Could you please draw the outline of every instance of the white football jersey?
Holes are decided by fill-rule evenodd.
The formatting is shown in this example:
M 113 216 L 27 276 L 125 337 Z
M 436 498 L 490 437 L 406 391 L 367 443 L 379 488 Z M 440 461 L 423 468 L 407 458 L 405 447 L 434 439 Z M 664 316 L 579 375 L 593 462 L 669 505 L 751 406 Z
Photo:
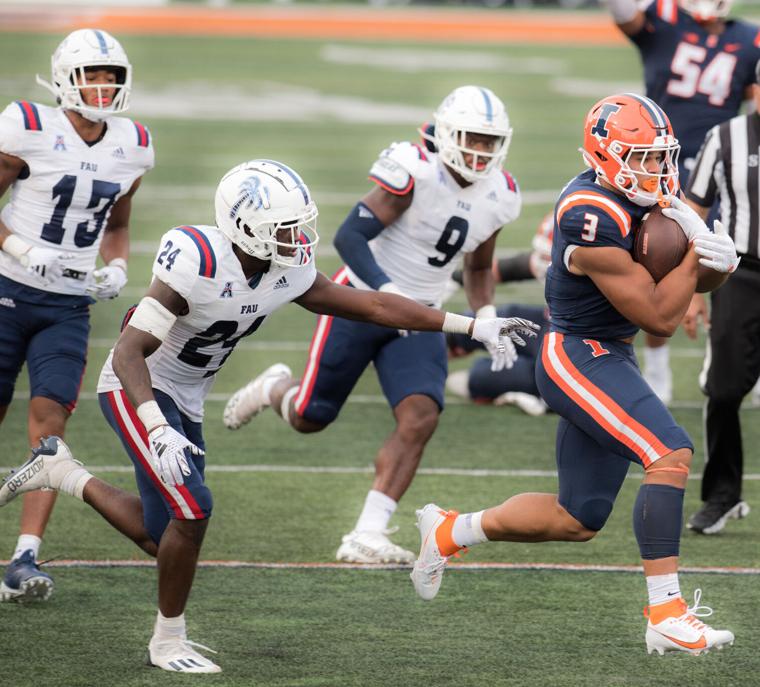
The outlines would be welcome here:
M 189 312 L 179 317 L 160 346 L 147 360 L 153 386 L 171 396 L 180 410 L 192 420 L 198 422 L 202 421 L 204 400 L 212 385 L 215 373 L 219 370 L 240 339 L 254 333 L 268 316 L 281 306 L 298 298 L 312 286 L 317 274 L 313 261 L 302 267 L 282 267 L 272 264 L 267 272 L 247 280 L 229 239 L 213 226 L 188 226 L 173 228 L 163 236 L 153 267 L 153 275 L 168 285 L 188 302 Z M 120 389 L 122 385 L 113 371 L 110 354 L 99 376 L 98 393 Z
M 0 250 L 0 274 L 18 282 L 56 293 L 81 295 L 85 293 L 87 275 L 95 268 L 100 242 L 113 204 L 129 191 L 134 181 L 154 166 L 154 154 L 150 134 L 144 126 L 127 118 L 111 117 L 106 120 L 107 129 L 103 138 L 91 147 L 82 140 L 63 110 L 25 101 L 16 101 L 7 106 L 0 116 L 0 152 L 23 159 L 28 169 L 12 184 L 10 200 L 3 209 L 0 218 L 11 231 L 33 246 L 56 248 L 75 256 L 67 263 L 65 275 L 44 288 L 13 258 Z
M 395 143 L 383 152 L 370 170 L 370 178 L 391 193 L 402 195 L 413 189 L 413 203 L 397 221 L 384 228 L 369 244 L 375 260 L 392 281 L 406 295 L 422 303 L 440 307 L 449 278 L 458 265 L 460 254 L 472 252 L 502 226 L 517 219 L 521 209 L 521 198 L 518 186 L 508 172 L 493 170 L 487 178 L 463 188 L 454 179 L 438 156 L 413 143 Z M 347 268 L 351 283 L 360 288 L 369 288 L 352 271 L 349 264 Z

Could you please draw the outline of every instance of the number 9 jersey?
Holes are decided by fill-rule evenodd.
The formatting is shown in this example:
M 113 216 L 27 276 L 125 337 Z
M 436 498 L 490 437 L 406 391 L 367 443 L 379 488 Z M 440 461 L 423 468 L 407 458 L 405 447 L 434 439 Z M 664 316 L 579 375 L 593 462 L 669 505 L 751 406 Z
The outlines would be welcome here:
M 0 218 L 11 231 L 33 246 L 59 249 L 76 256 L 66 263 L 65 275 L 45 287 L 34 281 L 22 266 L 7 253 L 0 251 L 0 274 L 17 282 L 55 293 L 84 296 L 87 276 L 95 268 L 101 239 L 114 203 L 129 191 L 136 180 L 154 166 L 154 153 L 150 133 L 143 125 L 123 117 L 111 117 L 106 120 L 106 131 L 99 141 L 90 146 L 80 137 L 63 110 L 25 101 L 16 101 L 7 106 L 0 116 L 0 152 L 22 159 L 27 165 L 12 186 L 10 201 L 3 209 Z

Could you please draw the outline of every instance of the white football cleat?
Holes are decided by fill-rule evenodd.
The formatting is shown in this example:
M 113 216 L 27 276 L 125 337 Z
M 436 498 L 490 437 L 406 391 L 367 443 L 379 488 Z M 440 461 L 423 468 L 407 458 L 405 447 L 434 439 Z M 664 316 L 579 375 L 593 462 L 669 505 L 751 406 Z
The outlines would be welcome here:
M 734 645 L 734 634 L 727 630 L 716 630 L 700 621 L 699 618 L 709 616 L 713 612 L 711 608 L 699 605 L 702 590 L 698 589 L 694 591 L 694 605 L 689 608 L 682 597 L 668 603 L 673 604 L 675 613 L 656 624 L 649 620 L 646 632 L 647 651 L 650 655 L 654 651 L 663 656 L 666 651 L 681 651 L 696 655 L 706 653 L 713 648 L 720 650 L 726 645 Z M 650 609 L 645 609 L 646 616 Z
M 343 562 L 372 564 L 387 563 L 411 564 L 416 560 L 413 552 L 406 550 L 392 542 L 387 535 L 397 532 L 398 527 L 386 530 L 380 531 L 353 531 L 343 537 L 342 542 L 336 554 L 336 559 Z
M 421 539 L 421 548 L 416 562 L 410 575 L 416 592 L 423 600 L 432 600 L 438 593 L 441 583 L 444 570 L 449 557 L 442 554 L 438 543 L 437 532 L 441 525 L 449 519 L 456 518 L 459 514 L 455 511 L 445 511 L 436 505 L 431 503 L 416 511 L 417 517 L 417 524 Z
M 531 416 L 541 416 L 547 413 L 548 407 L 542 398 L 524 392 L 510 391 L 502 394 L 496 397 L 493 402 L 494 406 L 514 405 L 523 412 Z
M 153 637 L 149 644 L 149 665 L 173 672 L 198 673 L 218 673 L 222 671 L 221 667 L 216 664 L 193 649 L 193 646 L 215 654 L 217 652 L 205 646 L 181 637 L 165 639 L 157 639 Z
M 32 456 L 22 465 L 13 471 L 5 478 L 0 486 L 0 506 L 4 506 L 19 494 L 42 489 L 57 490 L 60 486 L 62 480 L 71 470 L 81 467 L 82 463 L 74 459 L 67 445 L 59 437 L 51 436 L 42 439 L 40 445 L 32 450 Z
M 469 389 L 469 370 L 460 370 L 458 371 L 450 372 L 447 377 L 445 384 L 446 390 L 459 397 L 471 400 Z
M 227 428 L 235 430 L 246 424 L 254 417 L 270 405 L 269 399 L 264 397 L 263 388 L 264 381 L 271 379 L 286 378 L 292 378 L 292 371 L 286 364 L 276 363 L 265 370 L 245 386 L 234 393 L 227 402 L 223 415 L 223 422 Z

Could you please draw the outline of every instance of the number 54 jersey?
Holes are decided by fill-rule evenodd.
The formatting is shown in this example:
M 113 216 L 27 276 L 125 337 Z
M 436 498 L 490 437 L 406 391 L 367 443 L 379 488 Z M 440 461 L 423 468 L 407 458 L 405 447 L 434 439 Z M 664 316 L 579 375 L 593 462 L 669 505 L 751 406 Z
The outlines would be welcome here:
M 203 403 L 213 383 L 215 373 L 220 369 L 240 340 L 258 330 L 268 315 L 283 305 L 297 299 L 313 285 L 317 272 L 313 261 L 301 267 L 282 267 L 272 264 L 267 272 L 258 273 L 250 280 L 246 279 L 230 240 L 214 226 L 186 225 L 171 230 L 163 236 L 152 270 L 154 277 L 162 281 L 184 298 L 188 306 L 188 312 L 178 318 L 159 348 L 146 360 L 153 387 L 170 395 L 180 410 L 194 422 L 201 422 L 203 417 Z M 113 371 L 110 354 L 100 374 L 97 391 L 103 393 L 121 388 L 121 383 Z
M 397 220 L 383 229 L 369 244 L 376 262 L 405 295 L 425 304 L 440 307 L 448 281 L 458 264 L 457 258 L 463 253 L 472 252 L 505 224 L 517 219 L 522 205 L 519 189 L 511 174 L 496 168 L 484 179 L 465 187 L 460 187 L 437 155 L 412 142 L 394 143 L 382 153 L 370 170 L 370 179 L 389 192 L 398 195 L 414 192 L 412 204 Z M 352 270 L 349 259 L 346 265 L 350 281 L 355 287 L 368 288 Z
M 67 262 L 65 275 L 46 287 L 39 286 L 15 259 L 0 250 L 0 274 L 15 281 L 56 293 L 78 295 L 85 294 L 87 274 L 95 268 L 102 233 L 114 203 L 129 191 L 134 182 L 154 165 L 154 153 L 149 132 L 144 126 L 127 118 L 111 117 L 105 121 L 107 128 L 102 139 L 91 146 L 82 140 L 63 110 L 25 101 L 16 101 L 7 106 L 0 116 L 0 152 L 23 159 L 27 166 L 13 184 L 9 203 L 3 209 L 0 217 L 9 229 L 33 246 L 55 248 L 75 256 Z

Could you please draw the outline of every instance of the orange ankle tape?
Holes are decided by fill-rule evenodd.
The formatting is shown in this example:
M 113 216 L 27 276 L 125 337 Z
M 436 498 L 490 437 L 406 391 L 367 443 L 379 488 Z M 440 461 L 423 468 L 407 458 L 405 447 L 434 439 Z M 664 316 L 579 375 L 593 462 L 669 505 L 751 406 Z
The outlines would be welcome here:
M 686 603 L 682 597 L 671 600 L 670 601 L 652 606 L 645 607 L 644 612 L 645 617 L 648 617 L 653 624 L 657 624 L 669 617 L 677 617 L 683 615 L 686 609 Z
M 442 555 L 446 556 L 450 556 L 455 554 L 462 548 L 455 543 L 452 536 L 452 531 L 454 523 L 459 514 L 457 511 L 448 511 L 445 515 L 444 522 L 436 529 L 436 543 Z

